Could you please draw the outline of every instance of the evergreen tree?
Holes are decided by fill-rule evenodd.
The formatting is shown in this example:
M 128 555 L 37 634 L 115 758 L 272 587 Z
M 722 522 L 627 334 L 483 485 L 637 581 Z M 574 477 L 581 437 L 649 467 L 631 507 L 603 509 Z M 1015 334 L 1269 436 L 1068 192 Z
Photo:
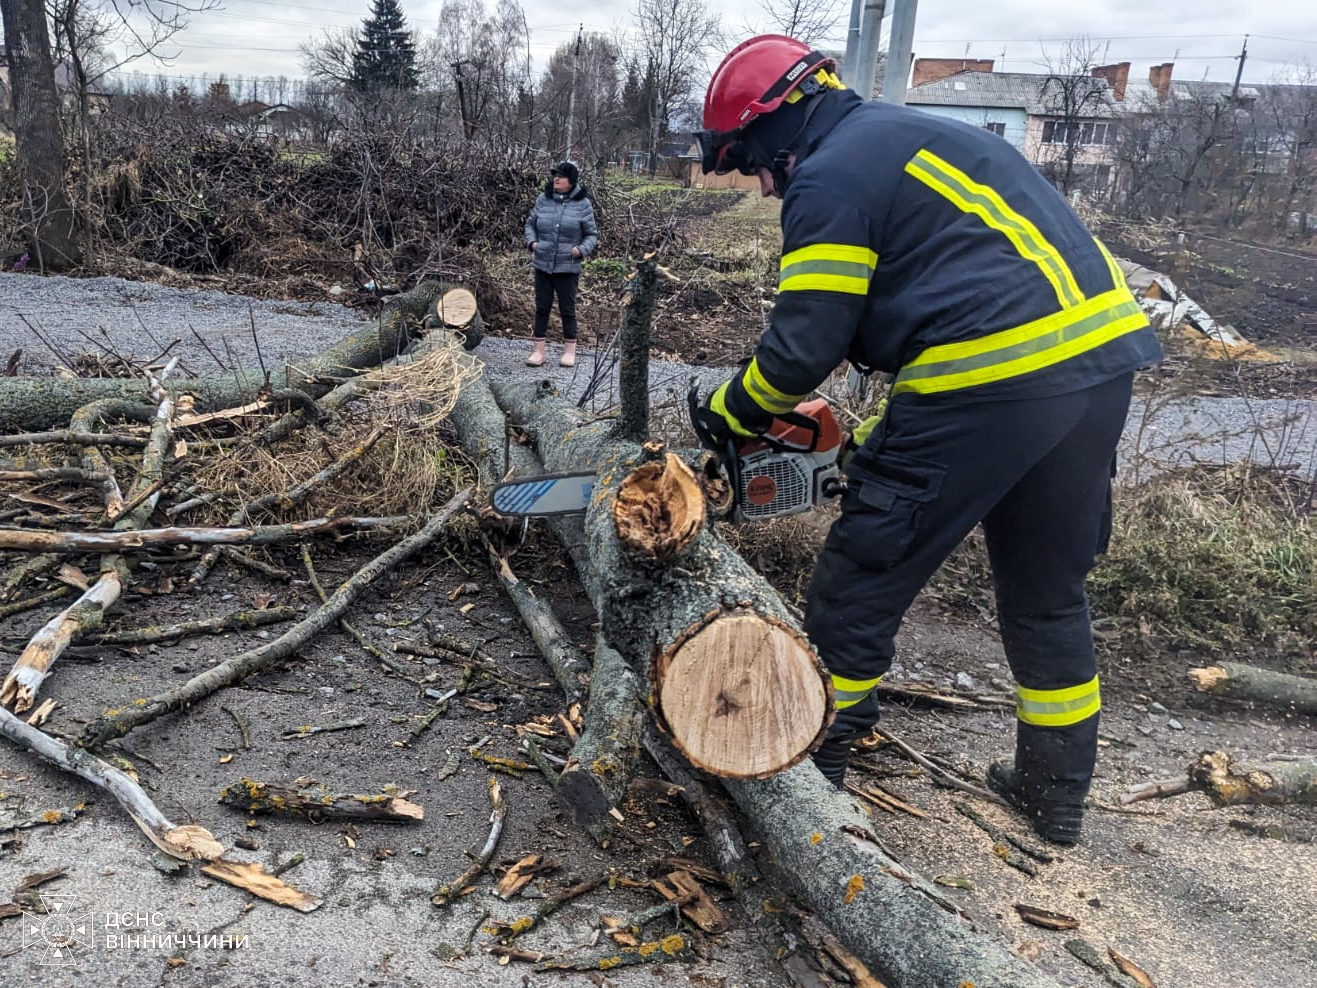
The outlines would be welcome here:
M 372 0 L 372 15 L 364 21 L 353 57 L 351 84 L 359 92 L 376 92 L 384 90 L 416 90 L 419 82 L 414 43 L 398 0 Z

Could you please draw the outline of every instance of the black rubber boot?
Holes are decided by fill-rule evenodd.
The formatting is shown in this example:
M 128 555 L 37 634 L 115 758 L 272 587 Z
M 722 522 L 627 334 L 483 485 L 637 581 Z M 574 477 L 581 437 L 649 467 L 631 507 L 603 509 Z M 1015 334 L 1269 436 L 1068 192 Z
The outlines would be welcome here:
M 827 738 L 812 756 L 815 764 L 827 780 L 839 789 L 844 789 L 846 771 L 849 763 L 852 749 L 853 735 L 847 735 L 842 737 Z
M 1060 845 L 1072 846 L 1079 842 L 1083 813 L 1083 796 L 1077 793 L 1058 791 L 1059 787 L 1053 787 L 1050 793 L 1043 791 L 1046 787 L 1026 785 L 1009 759 L 990 764 L 986 778 L 989 788 L 1001 795 L 1024 814 L 1036 832 L 1047 841 Z

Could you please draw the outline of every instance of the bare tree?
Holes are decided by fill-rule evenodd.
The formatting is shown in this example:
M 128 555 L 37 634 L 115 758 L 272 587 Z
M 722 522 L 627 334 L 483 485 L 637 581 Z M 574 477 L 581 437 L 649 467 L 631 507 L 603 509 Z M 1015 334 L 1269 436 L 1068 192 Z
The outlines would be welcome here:
M 1090 163 L 1082 161 L 1088 147 L 1105 145 L 1111 140 L 1112 94 L 1106 80 L 1092 75 L 1101 49 L 1086 38 L 1068 40 L 1059 58 L 1047 60 L 1047 74 L 1039 89 L 1040 110 L 1045 117 L 1041 137 L 1043 171 L 1064 195 L 1069 195 L 1081 174 L 1088 173 Z
M 579 157 L 598 169 L 613 158 L 629 128 L 623 109 L 620 70 L 622 55 L 620 44 L 605 35 L 594 33 L 582 36 L 579 57 L 573 73 L 576 39 L 560 45 L 551 58 L 539 84 L 539 105 L 542 123 L 542 146 L 549 148 L 565 147 L 566 118 L 572 107 L 571 88 L 576 87 L 574 138 L 573 143 Z
M 64 143 L 60 119 L 60 100 L 56 89 L 50 39 L 44 4 L 35 0 L 0 0 L 0 15 L 3 19 L 6 54 L 10 69 L 14 115 L 15 144 L 28 227 L 25 232 L 33 260 L 41 270 L 63 270 L 78 264 L 82 256 L 76 216 L 64 182 Z
M 648 108 L 649 172 L 652 178 L 657 169 L 659 143 L 667 131 L 674 111 L 687 108 L 710 55 L 723 46 L 721 24 L 717 14 L 702 0 L 637 0 L 633 14 L 636 26 L 638 55 L 648 80 L 652 81 L 651 100 Z
M 839 0 L 760 0 L 759 6 L 766 18 L 769 29 L 795 38 L 813 47 L 834 36 L 844 15 L 848 14 L 849 4 Z

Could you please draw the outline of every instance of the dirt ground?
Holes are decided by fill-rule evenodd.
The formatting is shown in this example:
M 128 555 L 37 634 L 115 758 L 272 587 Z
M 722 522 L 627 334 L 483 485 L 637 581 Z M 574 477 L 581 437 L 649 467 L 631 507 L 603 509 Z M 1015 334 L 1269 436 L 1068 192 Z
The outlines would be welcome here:
M 95 944 L 76 958 L 79 977 L 106 985 L 270 984 L 495 984 L 530 970 L 515 960 L 507 971 L 481 949 L 494 941 L 481 927 L 527 914 L 537 896 L 601 872 L 640 881 L 666 871 L 675 855 L 712 865 L 704 836 L 678 800 L 638 788 L 624 806 L 625 821 L 611 847 L 601 851 L 563 818 L 542 778 L 498 776 L 510 809 L 494 872 L 533 852 L 560 864 L 510 903 L 490 896 L 491 877 L 446 911 L 428 903 L 436 887 L 461 872 L 488 832 L 488 769 L 468 753 L 471 747 L 519 760 L 516 725 L 548 723 L 558 736 L 539 739 L 546 750 L 565 755 L 568 742 L 553 720 L 563 703 L 520 623 L 479 561 L 443 544 L 360 600 L 348 617 L 373 644 L 426 640 L 433 630 L 480 643 L 512 685 L 475 677 L 427 731 L 411 733 L 435 703 L 423 691 L 458 687 L 462 671 L 454 665 L 413 658 L 415 684 L 391 675 L 342 633 L 327 634 L 268 674 L 137 731 L 110 749 L 130 761 L 150 794 L 174 821 L 203 823 L 227 846 L 246 838 L 256 846 L 231 855 L 273 866 L 306 855 L 284 878 L 325 903 L 307 916 L 279 908 L 191 872 L 169 877 L 152 868 L 153 849 L 111 799 L 5 745 L 0 751 L 4 811 L 10 824 L 57 808 L 78 813 L 71 822 L 1 833 L 0 890 L 8 894 L 24 876 L 63 867 L 66 875 L 36 891 L 81 897 L 93 917 Z M 1108 661 L 1102 758 L 1084 843 L 1030 877 L 1006 867 L 990 839 L 955 809 L 964 802 L 1017 837 L 1029 836 L 1021 822 L 993 805 L 937 788 L 888 748 L 862 758 L 856 780 L 876 781 L 929 816 L 878 815 L 879 834 L 911 869 L 958 886 L 945 889 L 985 932 L 1031 957 L 1067 986 L 1102 983 L 1065 953 L 1064 942 L 1076 936 L 1134 959 L 1161 985 L 1288 987 L 1305 981 L 1316 959 L 1317 817 L 1311 809 L 1213 810 L 1197 795 L 1117 809 L 1117 796 L 1135 783 L 1179 776 L 1200 749 L 1225 749 L 1246 757 L 1310 752 L 1310 723 L 1197 699 L 1187 688 L 1144 694 L 1143 670 Z M 278 627 L 104 653 L 98 663 L 62 661 L 42 692 L 61 701 L 52 727 L 73 734 L 102 707 L 155 693 L 282 630 Z M 343 823 L 250 816 L 215 802 L 220 789 L 244 776 L 277 783 L 313 777 L 337 791 L 413 790 L 427 817 L 421 824 Z M 1005 692 L 1010 678 L 992 632 L 949 618 L 926 600 L 906 624 L 893 680 Z M 304 580 L 277 583 L 242 570 L 221 568 L 198 593 L 153 594 L 160 570 L 127 595 L 118 625 L 126 627 L 186 620 L 246 607 L 268 593 L 271 605 L 314 606 Z M 991 757 L 1009 751 L 1012 719 L 1008 712 L 953 713 L 888 706 L 883 726 L 908 744 L 980 774 Z M 700 960 L 608 975 L 619 986 L 662 981 L 705 988 L 782 984 L 730 901 L 733 932 L 700 941 Z M 556 951 L 589 942 L 602 915 L 631 915 L 652 903 L 653 895 L 620 887 L 590 893 L 523 940 L 528 950 Z M 578 645 L 589 645 L 592 615 L 554 549 L 534 538 L 514 563 L 563 617 Z M 142 933 L 248 934 L 250 950 L 105 948 L 106 913 L 159 914 L 162 926 Z M 43 965 L 40 946 L 20 951 L 21 918 L 0 925 L 12 985 L 67 985 L 69 970 Z M 364 544 L 316 547 L 317 567 L 327 585 L 345 579 L 373 550 Z M 1023 924 L 1012 907 L 1021 902 L 1078 918 L 1078 931 L 1057 934 Z M 5 624 L 7 651 L 29 635 L 43 617 L 33 612 Z M 362 728 L 284 741 L 288 730 L 362 719 Z M 586 974 L 535 974 L 526 983 L 586 983 Z M 271 556 L 298 573 L 295 552 Z M 250 745 L 243 744 L 234 713 L 249 725 Z

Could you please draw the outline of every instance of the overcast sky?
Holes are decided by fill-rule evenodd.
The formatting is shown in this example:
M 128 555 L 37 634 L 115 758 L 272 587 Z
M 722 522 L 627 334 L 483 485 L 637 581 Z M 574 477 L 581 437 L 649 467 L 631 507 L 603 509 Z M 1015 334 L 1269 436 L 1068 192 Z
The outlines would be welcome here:
M 1277 0 L 1251 8 L 1241 0 L 1107 0 L 1103 3 L 1067 3 L 1056 0 L 1000 0 L 970 4 L 962 0 L 921 0 L 913 48 L 916 56 L 996 58 L 1000 70 L 1037 71 L 1049 51 L 1055 54 L 1068 38 L 1085 37 L 1105 49 L 1106 61 L 1132 61 L 1132 78 L 1145 79 L 1149 65 L 1174 60 L 1176 78 L 1232 80 L 1244 34 L 1250 34 L 1244 79 L 1264 83 L 1289 67 L 1307 64 L 1317 70 L 1317 3 L 1312 0 Z M 141 60 L 133 66 L 138 71 L 176 76 L 303 76 L 299 45 L 320 36 L 326 28 L 358 28 L 369 10 L 371 0 L 224 0 L 218 9 L 193 16 L 191 25 L 172 45 L 178 53 L 168 66 Z M 523 0 L 531 35 L 531 50 L 538 70 L 557 46 L 571 39 L 580 23 L 589 31 L 613 33 L 630 27 L 632 0 Z M 708 7 L 721 10 L 724 27 L 733 44 L 766 25 L 760 0 L 723 0 Z M 422 33 L 435 31 L 441 0 L 401 0 L 411 29 Z M 850 0 L 840 0 L 836 47 L 843 47 Z

